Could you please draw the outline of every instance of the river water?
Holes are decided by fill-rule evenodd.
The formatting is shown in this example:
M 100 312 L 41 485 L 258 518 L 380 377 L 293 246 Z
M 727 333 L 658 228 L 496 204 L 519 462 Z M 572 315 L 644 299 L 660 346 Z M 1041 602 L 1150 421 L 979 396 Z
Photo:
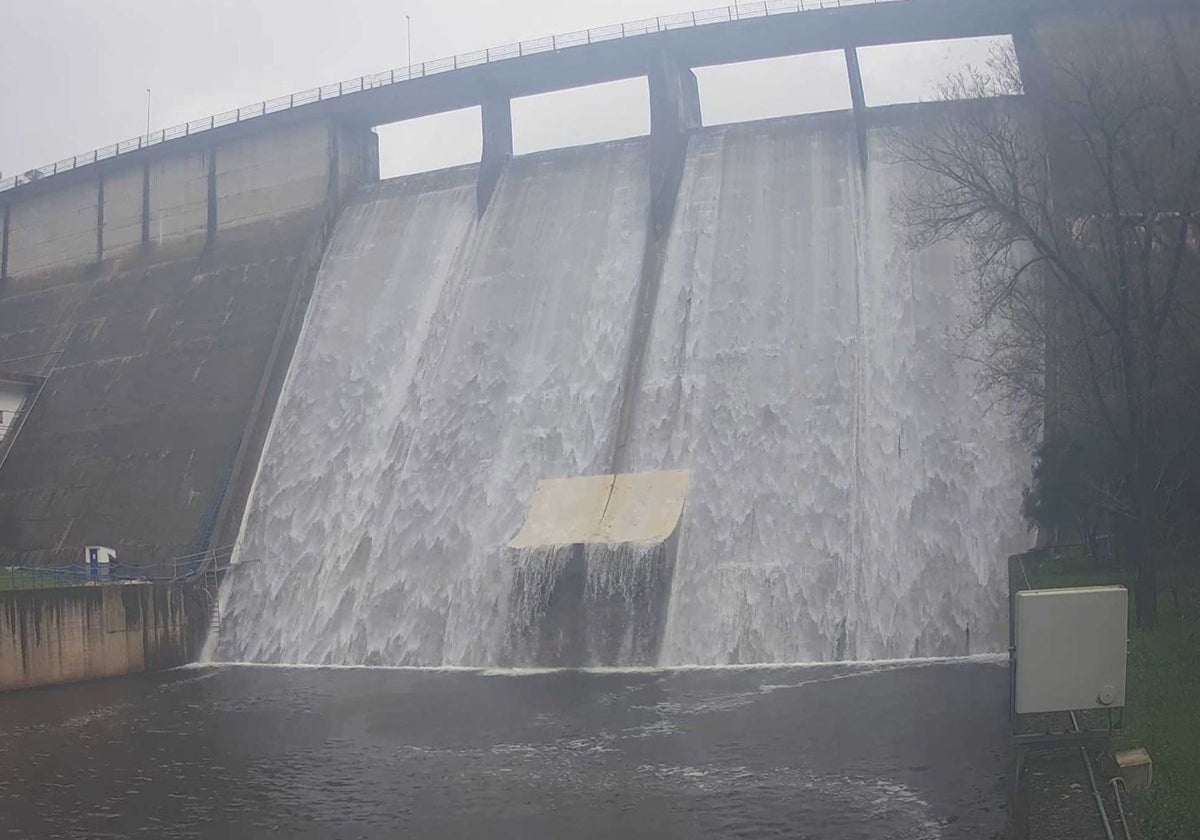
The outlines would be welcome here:
M 213 666 L 0 696 L 0 836 L 25 838 L 623 838 L 785 837 L 878 840 L 996 837 L 1003 828 L 1006 668 L 994 658 L 753 668 L 538 672 L 422 669 Z

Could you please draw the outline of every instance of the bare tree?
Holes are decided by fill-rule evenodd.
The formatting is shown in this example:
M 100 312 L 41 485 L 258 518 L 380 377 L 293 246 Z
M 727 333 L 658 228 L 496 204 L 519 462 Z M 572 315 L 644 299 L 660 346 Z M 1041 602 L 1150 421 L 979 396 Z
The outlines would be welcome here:
M 1193 57 L 1174 49 L 1166 32 L 1145 30 L 1132 38 L 1125 24 L 1101 20 L 1077 30 L 1051 54 L 1023 55 L 1026 80 L 1014 49 L 997 50 L 986 68 L 963 71 L 942 89 L 944 99 L 973 101 L 944 105 L 945 118 L 935 126 L 897 136 L 894 146 L 898 158 L 924 172 L 901 201 L 901 212 L 917 245 L 950 238 L 967 242 L 974 293 L 973 329 L 985 335 L 984 383 L 1025 418 L 1027 431 L 1039 426 L 1100 430 L 1114 445 L 1117 480 L 1098 490 L 1123 524 L 1124 543 L 1138 571 L 1137 610 L 1139 625 L 1157 624 L 1157 567 L 1178 482 L 1179 450 L 1196 445 L 1195 384 L 1200 224 L 1200 112 L 1193 91 L 1200 91 L 1200 70 Z

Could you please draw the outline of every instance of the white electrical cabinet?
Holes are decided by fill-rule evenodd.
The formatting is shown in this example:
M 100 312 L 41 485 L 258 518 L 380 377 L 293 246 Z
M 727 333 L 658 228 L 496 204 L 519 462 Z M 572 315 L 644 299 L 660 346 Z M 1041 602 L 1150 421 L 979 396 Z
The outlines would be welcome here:
M 1096 587 L 1021 591 L 1016 594 L 1015 615 L 1016 665 L 1016 712 L 1020 714 L 1121 707 L 1125 704 L 1128 612 L 1128 592 L 1123 586 Z

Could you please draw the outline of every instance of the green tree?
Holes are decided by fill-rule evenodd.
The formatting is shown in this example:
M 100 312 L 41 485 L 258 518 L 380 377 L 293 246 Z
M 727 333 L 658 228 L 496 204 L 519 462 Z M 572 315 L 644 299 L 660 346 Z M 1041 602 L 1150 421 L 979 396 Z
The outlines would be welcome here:
M 1120 480 L 1119 471 L 1113 462 L 1110 442 L 1103 439 L 1082 439 L 1061 428 L 1049 430 L 1036 449 L 1032 484 L 1024 492 L 1022 512 L 1030 526 L 1057 536 L 1064 532 L 1078 535 L 1092 560 L 1100 560 L 1099 539 L 1111 532 L 1115 513 L 1111 507 L 1111 500 L 1120 496 L 1114 489 L 1114 483 Z

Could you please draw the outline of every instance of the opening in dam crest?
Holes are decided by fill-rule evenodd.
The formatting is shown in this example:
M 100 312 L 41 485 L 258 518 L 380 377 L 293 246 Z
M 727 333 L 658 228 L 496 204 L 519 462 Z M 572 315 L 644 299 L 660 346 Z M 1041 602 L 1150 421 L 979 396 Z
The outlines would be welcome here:
M 848 109 L 852 106 L 847 66 L 842 52 L 822 52 L 698 68 L 694 70 L 698 82 L 703 125 L 712 126 Z
M 1012 36 L 989 37 L 915 42 L 858 48 L 858 52 L 867 107 L 934 101 L 942 98 L 942 88 L 951 77 L 970 68 L 986 73 L 989 59 L 996 50 L 1012 49 Z
M 449 168 L 466 164 L 478 163 L 482 155 L 482 133 L 481 110 L 478 106 L 378 126 L 374 129 L 378 137 L 380 178 L 385 179 Z
M 845 54 L 839 50 L 695 68 L 704 126 L 713 126 L 851 109 L 851 82 Z M 517 98 L 511 100 L 513 153 L 524 154 L 644 136 L 651 130 L 648 79 L 639 77 Z M 867 107 L 928 101 L 940 98 L 942 87 L 953 75 L 971 67 L 986 72 L 988 60 L 997 49 L 1012 49 L 1011 36 L 915 42 L 857 49 Z M 477 163 L 482 158 L 483 134 L 481 108 L 473 107 L 377 126 L 379 141 L 380 178 L 385 179 Z
M 513 149 L 515 154 L 526 154 L 558 148 L 579 146 L 648 135 L 650 131 L 650 115 L 648 83 L 644 77 L 635 78 L 519 98 L 512 100 L 513 134 Z

